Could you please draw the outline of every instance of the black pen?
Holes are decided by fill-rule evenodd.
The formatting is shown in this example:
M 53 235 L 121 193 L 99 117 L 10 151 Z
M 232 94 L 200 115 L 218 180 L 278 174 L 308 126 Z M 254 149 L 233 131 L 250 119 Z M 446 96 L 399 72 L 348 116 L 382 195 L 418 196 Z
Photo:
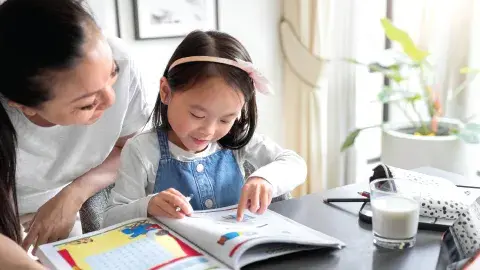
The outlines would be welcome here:
M 480 189 L 480 187 L 478 186 L 472 186 L 460 185 L 456 185 L 457 187 L 464 188 L 476 189 Z
M 323 203 L 338 202 L 368 202 L 371 200 L 368 198 L 327 198 L 323 200 L 325 202 Z

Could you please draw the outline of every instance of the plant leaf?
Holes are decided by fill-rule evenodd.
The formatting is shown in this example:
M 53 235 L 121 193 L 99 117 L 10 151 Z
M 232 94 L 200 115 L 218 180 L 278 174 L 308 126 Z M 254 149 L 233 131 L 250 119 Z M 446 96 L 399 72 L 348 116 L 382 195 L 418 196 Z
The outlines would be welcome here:
M 465 129 L 466 129 L 473 132 L 478 133 L 480 134 L 480 124 L 476 123 L 468 123 L 465 125 Z
M 409 56 L 413 60 L 419 62 L 423 60 L 428 56 L 428 52 L 420 49 L 416 46 L 410 36 L 404 31 L 394 26 L 388 18 L 383 18 L 381 21 L 383 27 L 386 35 L 390 40 L 398 42 L 402 47 L 405 54 Z
M 467 67 L 464 67 L 460 69 L 460 73 L 462 74 L 475 73 L 479 73 L 480 71 L 480 69 Z
M 398 64 L 395 64 L 388 66 L 388 70 L 389 69 L 393 71 L 399 71 L 400 69 L 400 64 L 396 63 Z
M 469 132 L 459 132 L 457 135 L 458 137 L 467 143 L 472 144 L 478 144 L 480 143 L 480 139 L 478 135 L 479 134 L 473 134 Z
M 467 143 L 474 144 L 479 144 L 480 142 L 480 124 L 474 123 L 467 123 L 464 128 L 463 128 L 459 131 L 458 131 L 456 135 Z
M 357 60 L 353 58 L 345 58 L 344 61 L 355 64 L 364 65 L 364 63 L 362 63 Z
M 377 98 L 380 102 L 385 103 L 389 102 L 391 99 L 392 95 L 393 95 L 391 86 L 386 86 L 377 94 Z
M 391 74 L 386 76 L 388 77 L 388 78 L 393 80 L 397 83 L 399 83 L 403 81 L 404 79 L 400 74 L 398 70 L 393 70 L 395 71 Z
M 418 93 L 415 94 L 415 95 L 408 97 L 405 98 L 406 101 L 412 103 L 413 103 L 422 99 L 422 96 Z
M 341 148 L 341 150 L 342 152 L 349 148 L 350 147 L 354 144 L 357 137 L 362 129 L 356 129 L 348 135 L 343 144 Z
M 389 71 L 388 70 L 387 68 L 383 66 L 378 63 L 374 62 L 376 63 L 372 63 L 368 64 L 368 68 L 370 73 L 380 72 L 384 73 L 383 72 Z
M 390 86 L 386 86 L 377 94 L 377 98 L 380 102 L 384 103 L 400 101 L 404 101 L 422 99 L 422 96 L 417 93 L 402 90 L 398 90 L 394 89 Z
M 401 76 L 398 65 L 392 65 L 388 67 L 383 66 L 378 63 L 372 63 L 367 65 L 370 73 L 375 73 L 377 72 L 382 74 L 388 78 L 396 82 L 397 83 L 399 83 L 405 80 L 405 78 Z

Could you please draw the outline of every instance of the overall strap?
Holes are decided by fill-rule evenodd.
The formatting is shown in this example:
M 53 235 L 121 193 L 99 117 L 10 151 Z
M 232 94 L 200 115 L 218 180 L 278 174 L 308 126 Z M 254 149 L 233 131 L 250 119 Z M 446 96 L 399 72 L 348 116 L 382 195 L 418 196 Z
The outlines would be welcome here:
M 168 138 L 167 133 L 165 130 L 161 129 L 157 129 L 157 135 L 159 144 L 160 152 L 160 160 L 166 160 L 171 158 L 171 155 L 169 149 L 168 142 Z

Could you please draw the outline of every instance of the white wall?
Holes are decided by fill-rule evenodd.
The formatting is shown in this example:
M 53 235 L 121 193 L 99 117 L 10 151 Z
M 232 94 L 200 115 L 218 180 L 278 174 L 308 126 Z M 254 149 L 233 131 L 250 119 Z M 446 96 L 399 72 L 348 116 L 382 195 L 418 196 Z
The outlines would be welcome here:
M 254 62 L 271 82 L 276 95 L 267 97 L 259 95 L 258 99 L 259 123 L 257 131 L 265 134 L 282 145 L 284 144 L 283 132 L 282 101 L 282 60 L 279 47 L 277 27 L 281 12 L 281 1 L 275 0 L 244 0 L 240 1 L 224 0 L 218 0 L 219 30 L 226 32 L 240 40 L 248 50 Z M 121 36 L 131 48 L 137 64 L 143 73 L 149 89 L 149 96 L 154 104 L 158 89 L 158 81 L 169 59 L 177 45 L 181 42 L 182 38 L 147 40 L 138 41 L 134 39 L 133 6 L 131 0 L 119 0 L 119 5 Z

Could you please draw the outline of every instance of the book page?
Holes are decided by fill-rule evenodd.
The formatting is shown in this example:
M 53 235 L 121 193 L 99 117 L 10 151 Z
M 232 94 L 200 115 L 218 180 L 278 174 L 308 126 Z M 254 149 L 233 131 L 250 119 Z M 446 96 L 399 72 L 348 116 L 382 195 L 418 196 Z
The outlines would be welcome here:
M 211 269 L 226 268 L 211 257 L 205 255 L 203 251 L 188 242 L 164 226 L 151 219 L 140 219 L 109 227 L 104 230 L 79 237 L 41 246 L 39 258 L 43 262 L 54 269 L 80 269 L 84 270 L 105 269 Z
M 256 261 L 264 260 L 270 258 L 299 251 L 309 250 L 314 249 L 318 249 L 318 246 L 313 246 L 293 244 L 279 243 L 271 243 L 267 244 L 261 244 L 253 247 L 244 252 L 238 261 L 237 266 L 241 267 Z
M 180 219 L 159 218 L 163 223 L 184 236 L 210 254 L 215 254 L 216 258 L 231 266 L 238 266 L 238 260 L 245 251 L 256 245 L 264 243 L 289 243 L 297 246 L 296 248 L 290 249 L 288 253 L 300 250 L 306 248 L 297 245 L 309 245 L 317 247 L 326 247 L 339 248 L 344 245 L 341 241 L 321 233 L 291 220 L 272 211 L 268 210 L 262 215 L 251 214 L 248 210 L 244 213 L 244 220 L 239 223 L 236 219 L 236 206 L 216 209 L 215 210 L 194 212 L 193 216 Z M 267 247 L 264 249 L 258 249 L 254 257 L 256 259 L 272 257 L 272 255 L 282 255 L 279 253 L 271 253 Z

